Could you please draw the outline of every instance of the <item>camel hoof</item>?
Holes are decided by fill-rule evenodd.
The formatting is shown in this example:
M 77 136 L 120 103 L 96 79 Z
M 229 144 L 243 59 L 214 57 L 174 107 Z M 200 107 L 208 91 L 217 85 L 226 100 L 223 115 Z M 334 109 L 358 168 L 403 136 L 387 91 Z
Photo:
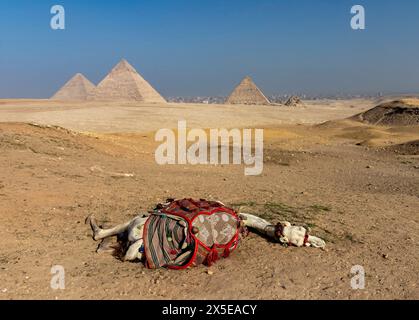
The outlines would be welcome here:
M 89 214 L 85 219 L 85 224 L 91 224 L 91 219 L 92 221 L 93 214 Z
M 115 248 L 112 246 L 114 245 L 110 238 L 102 240 L 102 241 L 98 246 L 96 252 L 97 253 L 99 254 L 104 253 L 111 253 L 115 252 Z
M 98 234 L 100 230 L 100 229 L 97 225 L 95 218 L 93 214 L 91 214 L 86 218 L 85 223 L 86 224 L 90 224 L 90 226 L 93 232 L 93 239 L 96 241 L 102 240 L 101 239 L 99 236 L 98 238 Z

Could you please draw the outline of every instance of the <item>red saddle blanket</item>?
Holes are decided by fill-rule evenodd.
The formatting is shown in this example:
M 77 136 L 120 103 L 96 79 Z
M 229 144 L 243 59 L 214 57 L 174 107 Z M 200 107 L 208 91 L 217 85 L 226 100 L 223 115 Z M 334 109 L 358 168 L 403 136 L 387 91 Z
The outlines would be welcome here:
M 147 267 L 153 269 L 163 267 L 175 269 L 185 269 L 189 267 L 204 264 L 209 266 L 219 259 L 228 257 L 232 251 L 237 248 L 240 234 L 242 230 L 239 216 L 234 210 L 214 201 L 184 199 L 172 201 L 165 205 L 158 205 L 154 212 L 147 221 L 144 228 L 144 248 Z

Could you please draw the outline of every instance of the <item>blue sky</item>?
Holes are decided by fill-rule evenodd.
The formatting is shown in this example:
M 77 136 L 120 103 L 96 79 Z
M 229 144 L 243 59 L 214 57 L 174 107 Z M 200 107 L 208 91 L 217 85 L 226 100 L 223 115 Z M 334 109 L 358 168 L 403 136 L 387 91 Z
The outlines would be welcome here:
M 159 0 L 116 1 L 81 0 L 1 0 L 0 5 L 0 98 L 30 97 L 35 98 L 49 97 L 75 73 L 81 72 L 97 84 L 121 58 L 125 58 L 165 96 L 227 95 L 244 75 L 251 75 L 259 86 L 269 95 L 295 92 L 311 94 L 356 93 L 386 93 L 419 92 L 419 1 L 411 0 L 237 0 Z M 350 28 L 351 6 L 362 3 L 366 10 L 366 31 L 355 31 Z M 56 4 L 64 5 L 66 12 L 66 30 L 53 31 L 50 27 L 50 8 Z

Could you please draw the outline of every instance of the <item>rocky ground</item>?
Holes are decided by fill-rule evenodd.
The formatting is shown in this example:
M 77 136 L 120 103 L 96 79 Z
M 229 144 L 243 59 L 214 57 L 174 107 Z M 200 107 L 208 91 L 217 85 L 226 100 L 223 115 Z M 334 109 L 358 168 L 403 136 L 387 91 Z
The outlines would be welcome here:
M 304 120 L 305 125 L 292 124 L 266 125 L 264 170 L 261 176 L 245 177 L 243 166 L 192 166 L 188 165 L 158 166 L 153 158 L 156 147 L 153 130 L 112 133 L 107 130 L 92 130 L 88 135 L 60 128 L 14 123 L 0 123 L 0 278 L 0 299 L 191 299 L 393 299 L 418 299 L 419 170 L 419 157 L 410 151 L 403 155 L 386 148 L 390 145 L 418 139 L 417 128 L 389 128 L 375 127 L 349 121 L 335 121 L 320 125 L 316 119 L 333 120 L 340 109 L 332 106 L 322 113 Z M 169 197 L 194 197 L 220 200 L 231 206 L 275 221 L 284 220 L 312 227 L 313 233 L 327 240 L 327 250 L 307 248 L 284 248 L 254 234 L 243 240 L 232 256 L 209 268 L 203 267 L 183 271 L 147 270 L 139 263 L 124 263 L 109 255 L 94 253 L 97 245 L 92 239 L 89 227 L 84 224 L 85 217 L 92 212 L 104 223 L 111 225 L 124 222 Z M 352 290 L 351 285 L 351 268 L 356 265 L 364 266 L 366 274 L 365 290 Z M 51 268 L 56 264 L 65 268 L 65 290 L 51 290 Z M 18 120 L 15 107 L 1 106 L 0 120 Z M 26 110 L 21 110 L 23 121 L 39 120 L 58 117 L 56 112 L 48 114 L 41 110 L 37 120 L 29 118 Z M 154 118 L 131 117 L 127 122 L 129 129 L 137 122 L 157 122 Z M 351 115 L 346 104 L 341 118 L 352 115 L 365 107 L 356 106 Z M 251 118 L 248 114 L 249 120 L 233 124 L 243 128 Z M 72 129 L 62 119 L 59 125 Z M 67 121 L 75 124 L 74 117 Z

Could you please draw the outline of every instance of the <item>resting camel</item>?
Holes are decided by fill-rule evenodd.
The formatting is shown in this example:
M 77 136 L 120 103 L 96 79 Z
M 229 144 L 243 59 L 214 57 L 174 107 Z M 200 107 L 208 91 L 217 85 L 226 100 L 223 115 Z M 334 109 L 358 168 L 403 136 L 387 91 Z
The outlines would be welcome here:
M 112 251 L 124 261 L 141 261 L 147 264 L 151 260 L 145 251 L 146 244 L 157 237 L 145 236 L 145 228 L 151 229 L 150 225 L 151 215 L 167 222 L 163 227 L 168 248 L 170 248 L 173 254 L 172 265 L 180 266 L 191 258 L 195 247 L 188 246 L 187 242 L 190 243 L 191 235 L 199 236 L 199 232 L 205 236 L 204 228 L 192 226 L 192 220 L 184 219 L 182 215 L 172 214 L 166 208 L 184 208 L 196 205 L 202 209 L 203 204 L 210 203 L 211 209 L 217 208 L 213 211 L 220 216 L 205 214 L 196 214 L 203 223 L 211 222 L 213 226 L 217 225 L 217 231 L 215 227 L 210 230 L 210 237 L 214 235 L 220 239 L 220 232 L 231 231 L 231 237 L 227 237 L 228 243 L 213 239 L 211 248 L 203 246 L 209 251 L 205 253 L 206 259 L 210 255 L 215 253 L 217 259 L 220 247 L 223 247 L 222 256 L 227 257 L 229 252 L 235 249 L 243 235 L 250 229 L 274 241 L 286 246 L 325 248 L 326 244 L 324 240 L 309 234 L 309 230 L 300 226 L 294 226 L 285 221 L 275 225 L 266 220 L 251 214 L 245 213 L 236 214 L 234 210 L 227 208 L 222 202 L 201 202 L 190 199 L 177 200 L 170 199 L 166 204 L 158 205 L 152 213 L 140 215 L 127 222 L 108 229 L 104 229 L 100 227 L 94 215 L 90 215 L 86 220 L 93 232 L 93 240 L 102 241 L 96 252 Z M 235 231 L 234 224 L 228 225 L 229 212 L 237 218 L 237 238 L 233 237 Z M 182 235 L 182 239 L 173 246 L 175 236 L 172 229 L 176 229 L 177 235 Z M 118 245 L 112 244 L 108 240 L 116 236 L 118 240 Z M 170 265 L 162 263 L 152 266 L 157 267 Z M 156 226 L 158 240 L 162 238 Z M 170 235 L 166 236 L 170 225 Z M 176 252 L 172 251 L 174 247 Z

